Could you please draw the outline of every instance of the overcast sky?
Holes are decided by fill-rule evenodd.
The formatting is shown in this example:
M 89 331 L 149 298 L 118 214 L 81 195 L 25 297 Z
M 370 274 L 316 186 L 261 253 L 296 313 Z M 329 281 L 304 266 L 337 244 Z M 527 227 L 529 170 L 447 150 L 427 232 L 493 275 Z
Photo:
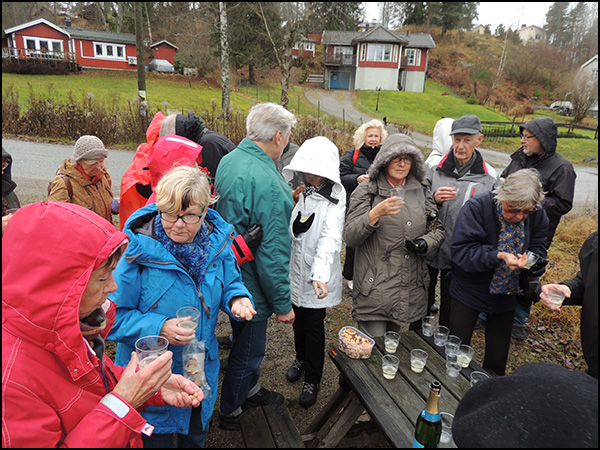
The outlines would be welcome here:
M 478 9 L 479 16 L 474 25 L 480 24 L 484 25 L 489 24 L 491 25 L 490 29 L 493 34 L 498 24 L 503 24 L 505 28 L 510 27 L 514 30 L 520 28 L 523 24 L 528 25 L 536 25 L 542 28 L 545 23 L 545 16 L 553 2 L 541 2 L 537 3 L 531 2 L 480 2 Z M 372 21 L 377 21 L 379 16 L 378 2 L 369 2 L 367 5 L 367 20 Z

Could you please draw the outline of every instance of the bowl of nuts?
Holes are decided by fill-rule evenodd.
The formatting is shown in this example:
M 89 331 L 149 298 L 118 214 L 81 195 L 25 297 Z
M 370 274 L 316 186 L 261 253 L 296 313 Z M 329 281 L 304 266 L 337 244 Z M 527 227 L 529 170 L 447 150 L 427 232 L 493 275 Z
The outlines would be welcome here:
M 366 359 L 370 357 L 372 349 L 375 343 L 374 340 L 359 330 L 353 327 L 345 326 L 339 331 L 339 349 L 352 359 Z

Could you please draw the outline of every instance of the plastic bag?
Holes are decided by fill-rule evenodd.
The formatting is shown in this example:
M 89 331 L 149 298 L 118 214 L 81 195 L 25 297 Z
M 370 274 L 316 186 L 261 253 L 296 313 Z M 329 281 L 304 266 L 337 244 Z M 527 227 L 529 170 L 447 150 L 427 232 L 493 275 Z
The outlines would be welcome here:
M 186 378 L 192 381 L 202 389 L 205 398 L 211 397 L 211 389 L 207 381 L 205 373 L 205 358 L 206 354 L 205 349 L 205 340 L 199 341 L 194 338 L 193 340 L 184 346 L 182 355 L 183 369 L 183 373 Z

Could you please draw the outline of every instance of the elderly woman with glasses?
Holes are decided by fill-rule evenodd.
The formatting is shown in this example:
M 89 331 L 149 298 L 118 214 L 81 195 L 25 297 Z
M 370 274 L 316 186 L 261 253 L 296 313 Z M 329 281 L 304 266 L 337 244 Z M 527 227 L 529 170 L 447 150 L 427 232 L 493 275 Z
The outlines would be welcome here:
M 150 335 L 161 335 L 168 339 L 173 356 L 173 373 L 185 374 L 182 355 L 185 346 L 194 339 L 205 342 L 205 374 L 212 393 L 197 410 L 171 407 L 150 407 L 143 412 L 144 417 L 155 427 L 154 434 L 148 438 L 144 437 L 144 446 L 172 447 L 174 432 L 178 446 L 203 447 L 217 395 L 219 367 L 218 346 L 215 334 L 218 312 L 222 310 L 238 321 L 249 320 L 256 314 L 250 294 L 243 283 L 230 243 L 235 234 L 232 227 L 210 205 L 217 201 L 211 194 L 209 177 L 196 167 L 179 166 L 166 173 L 156 187 L 156 202 L 137 210 L 126 222 L 124 230 L 129 236 L 130 246 L 113 273 L 119 289 L 109 297 L 117 304 L 115 324 L 107 338 L 118 342 L 116 360 L 117 365 L 127 365 L 137 339 Z M 178 325 L 189 318 L 177 318 L 176 311 L 184 306 L 195 306 L 200 312 L 197 329 L 182 328 Z
M 480 194 L 467 201 L 461 210 L 456 221 L 452 243 L 452 268 L 453 278 L 450 289 L 451 300 L 450 332 L 456 335 L 466 344 L 470 343 L 476 320 L 480 312 L 486 312 L 484 368 L 504 376 L 510 343 L 513 319 L 518 295 L 527 287 L 523 281 L 528 279 L 525 275 L 540 276 L 547 261 L 546 237 L 549 222 L 546 213 L 540 204 L 544 197 L 543 188 L 536 169 L 523 169 L 508 176 L 502 185 L 490 192 Z M 531 268 L 528 264 L 534 253 L 538 260 Z

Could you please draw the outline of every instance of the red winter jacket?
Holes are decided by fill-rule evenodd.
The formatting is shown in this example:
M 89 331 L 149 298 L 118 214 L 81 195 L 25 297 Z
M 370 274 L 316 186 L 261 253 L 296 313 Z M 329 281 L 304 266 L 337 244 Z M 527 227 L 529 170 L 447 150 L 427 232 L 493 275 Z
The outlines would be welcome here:
M 10 221 L 3 236 L 2 251 L 2 447 L 142 447 L 141 433 L 152 428 L 137 411 L 122 402 L 118 408 L 111 409 L 100 402 L 108 394 L 101 371 L 101 362 L 82 335 L 79 325 L 79 305 L 90 276 L 127 237 L 106 221 L 83 207 L 63 202 L 40 202 L 21 208 Z M 124 369 L 116 366 L 105 356 L 102 360 L 108 391 L 112 391 Z

